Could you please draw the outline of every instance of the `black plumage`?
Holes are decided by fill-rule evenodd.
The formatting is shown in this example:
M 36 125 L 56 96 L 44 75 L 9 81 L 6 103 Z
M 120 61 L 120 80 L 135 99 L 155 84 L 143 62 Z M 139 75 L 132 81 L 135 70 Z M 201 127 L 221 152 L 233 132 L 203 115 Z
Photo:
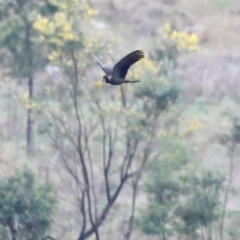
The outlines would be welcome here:
M 135 80 L 129 81 L 131 80 L 126 80 L 125 78 L 130 67 L 132 65 L 145 57 L 144 54 L 145 53 L 141 50 L 137 50 L 129 54 L 120 60 L 114 67 L 111 73 L 111 70 L 109 75 L 101 65 L 100 66 L 104 71 L 107 75 L 104 75 L 103 78 L 104 81 L 109 84 L 116 85 L 120 85 L 124 83 L 133 83 L 140 82 L 139 80 Z M 99 62 L 100 61 L 95 58 L 98 62 L 99 64 Z

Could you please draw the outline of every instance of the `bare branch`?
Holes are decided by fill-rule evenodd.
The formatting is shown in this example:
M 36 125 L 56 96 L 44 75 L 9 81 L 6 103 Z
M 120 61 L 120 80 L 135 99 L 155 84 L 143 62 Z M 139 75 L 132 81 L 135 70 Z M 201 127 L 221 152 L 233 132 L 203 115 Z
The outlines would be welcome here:
M 137 197 L 138 184 L 141 177 L 141 174 L 138 174 L 135 179 L 132 179 L 132 198 L 131 213 L 128 223 L 127 231 L 124 234 L 124 240 L 129 240 L 131 236 L 133 225 L 134 218 L 135 212 L 136 197 Z
M 79 158 L 80 161 L 82 166 L 82 170 L 84 181 L 84 188 L 86 192 L 87 201 L 88 205 L 88 214 L 90 222 L 95 233 L 97 239 L 99 238 L 98 234 L 98 230 L 99 229 L 95 228 L 95 225 L 92 214 L 92 204 L 90 190 L 89 182 L 89 178 L 87 168 L 86 166 L 82 148 L 82 125 L 81 120 L 78 109 L 78 98 L 77 94 L 79 78 L 78 73 L 78 68 L 76 59 L 74 53 L 74 51 L 71 51 L 71 55 L 74 66 L 75 83 L 74 81 L 73 84 L 73 93 L 74 93 L 73 97 L 74 107 L 78 125 L 78 132 L 77 143 Z M 86 216 L 84 213 L 83 217 L 84 216 L 86 222 Z M 84 230 L 83 228 L 81 232 L 83 233 Z
M 86 131 L 84 135 L 85 143 L 85 147 L 87 152 L 89 163 L 90 168 L 91 182 L 91 187 L 94 200 L 94 210 L 95 220 L 96 222 L 98 211 L 97 198 L 95 190 L 95 188 L 94 175 L 92 161 L 91 152 L 89 146 L 89 138 L 91 134 L 92 134 L 95 129 L 94 127 L 94 129 L 91 133 L 87 134 L 86 135 Z
M 223 240 L 224 224 L 226 209 L 228 201 L 230 187 L 232 183 L 233 178 L 234 164 L 234 158 L 236 146 L 236 143 L 233 139 L 232 146 L 230 147 L 229 154 L 230 163 L 229 172 L 229 177 L 228 181 L 224 195 L 223 207 L 220 220 L 220 240 Z

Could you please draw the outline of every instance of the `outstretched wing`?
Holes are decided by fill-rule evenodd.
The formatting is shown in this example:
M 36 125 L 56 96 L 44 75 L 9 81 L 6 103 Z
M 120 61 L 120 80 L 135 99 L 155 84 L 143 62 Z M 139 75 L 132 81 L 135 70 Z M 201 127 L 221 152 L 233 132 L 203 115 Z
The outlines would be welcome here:
M 143 58 L 144 58 L 144 52 L 141 50 L 137 50 L 129 54 L 123 58 L 114 66 L 113 71 L 113 75 L 115 79 L 124 79 L 127 74 L 128 70 L 130 67 L 132 65 Z
M 113 72 L 113 69 L 109 67 L 102 62 L 96 57 L 91 53 L 92 57 L 96 60 L 98 64 L 101 68 L 101 69 L 107 74 L 105 75 L 112 76 Z

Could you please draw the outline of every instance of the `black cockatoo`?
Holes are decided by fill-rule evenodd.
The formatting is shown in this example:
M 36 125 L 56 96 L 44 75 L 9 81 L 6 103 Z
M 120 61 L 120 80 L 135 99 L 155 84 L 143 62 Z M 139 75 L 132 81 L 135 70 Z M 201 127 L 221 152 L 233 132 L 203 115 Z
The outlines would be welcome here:
M 106 75 L 103 76 L 103 80 L 107 83 L 114 85 L 120 85 L 124 83 L 132 83 L 141 82 L 138 80 L 132 80 L 134 81 L 126 80 L 125 78 L 130 67 L 132 65 L 143 58 L 144 58 L 144 52 L 141 50 L 137 50 L 129 54 L 120 60 L 112 69 L 103 63 L 93 55 L 92 55 L 94 59 L 98 62 L 99 65 L 106 74 Z

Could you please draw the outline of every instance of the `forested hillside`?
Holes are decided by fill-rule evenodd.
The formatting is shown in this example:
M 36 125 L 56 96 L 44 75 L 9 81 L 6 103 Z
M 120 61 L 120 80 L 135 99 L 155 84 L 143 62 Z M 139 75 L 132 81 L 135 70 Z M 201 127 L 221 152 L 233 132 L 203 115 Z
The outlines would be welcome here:
M 106 240 L 157 240 L 240 240 L 240 185 L 239 181 L 240 127 L 240 2 L 236 0 L 162 0 L 156 1 L 140 0 L 0 0 L 0 114 L 0 240 L 83 240 L 87 239 Z M 99 61 L 113 69 L 113 76 L 104 77 Z M 128 80 L 137 82 L 112 85 L 110 80 L 121 81 Z

